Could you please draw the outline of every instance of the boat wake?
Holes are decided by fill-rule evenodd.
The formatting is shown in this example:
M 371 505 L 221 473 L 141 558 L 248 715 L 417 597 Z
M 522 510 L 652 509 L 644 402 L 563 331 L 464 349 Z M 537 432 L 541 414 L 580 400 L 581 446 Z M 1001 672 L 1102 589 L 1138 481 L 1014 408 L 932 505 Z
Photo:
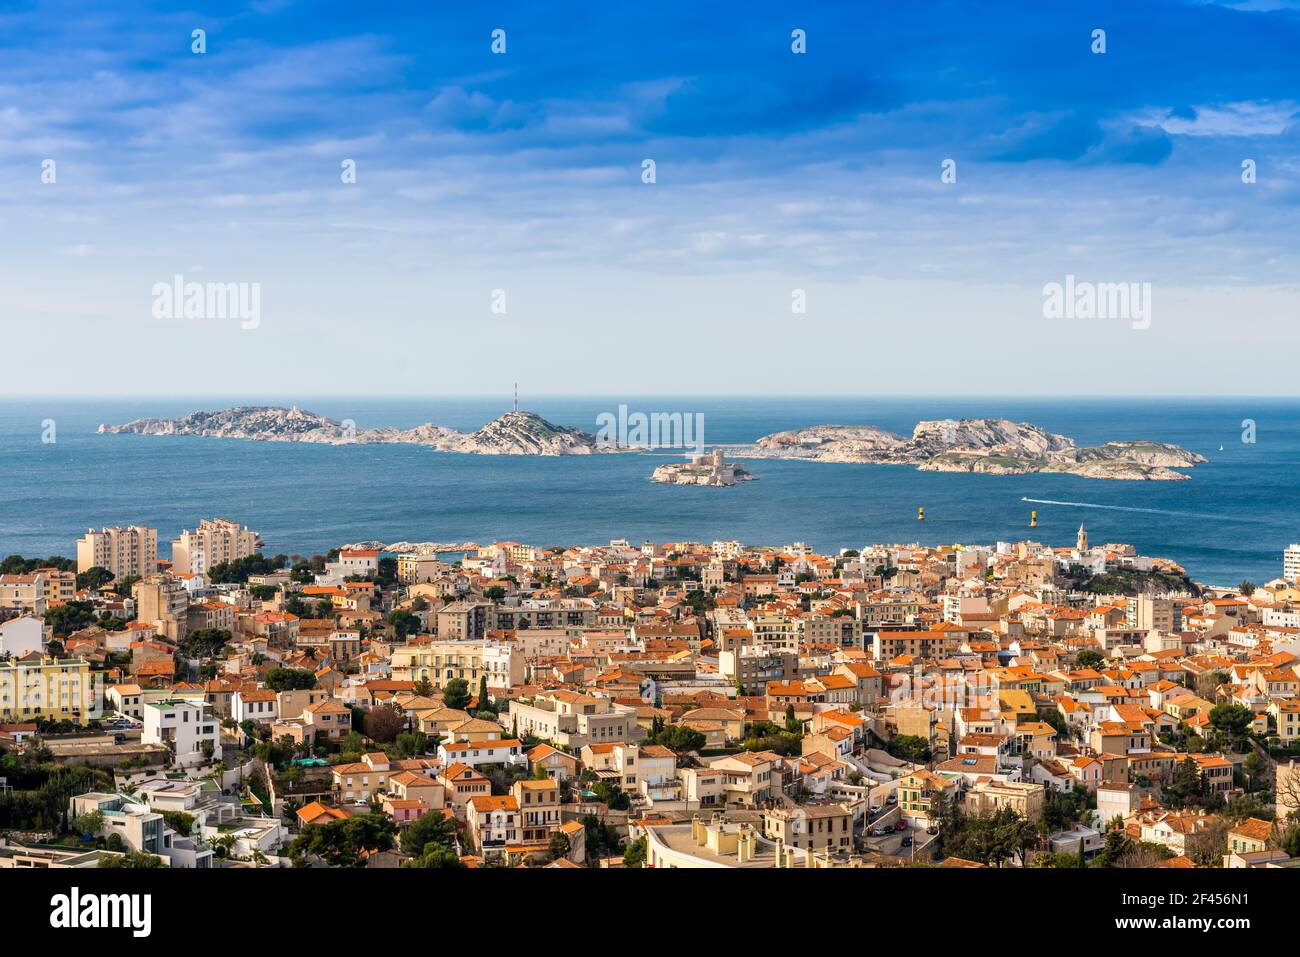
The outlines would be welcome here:
M 1022 497 L 1022 501 L 1030 503 L 1070 507 L 1085 508 L 1163 515 L 1233 522 L 1258 523 L 1266 520 L 1257 517 L 1239 516 L 1209 513 L 1197 513 L 1150 508 L 1112 505 L 1071 501 L 1045 500 L 1026 497 Z

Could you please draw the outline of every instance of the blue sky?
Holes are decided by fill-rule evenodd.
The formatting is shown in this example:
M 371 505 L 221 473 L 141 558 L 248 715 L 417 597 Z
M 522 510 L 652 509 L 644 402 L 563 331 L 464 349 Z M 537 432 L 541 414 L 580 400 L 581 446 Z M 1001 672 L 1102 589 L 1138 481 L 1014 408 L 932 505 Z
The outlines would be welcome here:
M 14 356 L 0 378 L 3 393 L 502 393 L 513 381 L 536 393 L 1292 393 L 1299 335 L 1300 14 L 1295 3 L 816 3 L 493 4 L 265 2 L 186 8 L 125 1 L 90 10 L 76 3 L 11 3 L 0 14 L 0 335 Z M 179 273 L 193 281 L 260 283 L 260 324 L 155 318 L 151 288 Z M 1065 279 L 1152 284 L 1152 323 L 1044 319 L 1042 287 Z M 191 53 L 191 30 L 206 30 L 207 53 Z M 791 53 L 792 29 L 806 30 L 807 53 Z M 357 183 L 340 182 L 342 160 L 356 160 Z M 807 313 L 790 311 L 793 289 L 806 291 Z M 56 160 L 57 182 L 41 182 L 43 160 Z M 1257 182 L 1241 182 L 1242 160 L 1255 160 Z M 495 28 L 506 30 L 506 53 L 490 51 Z M 656 183 L 640 181 L 644 159 L 656 161 Z M 506 314 L 490 311 L 495 289 L 505 289 Z M 1106 30 L 1106 54 L 1090 51 L 1097 28 Z M 939 180 L 946 159 L 956 161 L 956 183 Z

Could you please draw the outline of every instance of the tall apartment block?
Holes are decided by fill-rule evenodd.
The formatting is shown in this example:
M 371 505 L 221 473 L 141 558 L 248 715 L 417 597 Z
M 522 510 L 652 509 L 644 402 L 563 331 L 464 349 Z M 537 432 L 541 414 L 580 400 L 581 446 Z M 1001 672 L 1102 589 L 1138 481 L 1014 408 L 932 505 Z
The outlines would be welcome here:
M 1283 565 L 1283 577 L 1289 580 L 1293 580 L 1300 579 L 1300 544 L 1292 544 L 1284 550 Z
M 102 567 L 112 574 L 115 581 L 134 576 L 147 576 L 157 571 L 157 550 L 158 534 L 156 529 L 135 525 L 128 527 L 104 528 L 98 531 L 91 529 L 77 542 L 77 565 L 79 574 L 93 567 Z
M 203 574 L 214 566 L 250 556 L 261 546 L 261 539 L 259 534 L 230 519 L 202 519 L 195 531 L 184 530 L 178 538 L 172 541 L 172 571 L 177 574 Z

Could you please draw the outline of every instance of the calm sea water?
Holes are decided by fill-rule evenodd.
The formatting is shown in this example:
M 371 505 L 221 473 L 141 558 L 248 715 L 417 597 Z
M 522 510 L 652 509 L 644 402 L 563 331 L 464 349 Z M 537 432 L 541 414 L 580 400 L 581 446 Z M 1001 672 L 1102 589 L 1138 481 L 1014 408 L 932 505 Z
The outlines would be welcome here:
M 98 424 L 246 404 L 292 404 L 283 398 L 42 399 L 0 402 L 0 554 L 75 555 L 75 540 L 87 527 L 135 523 L 159 527 L 162 542 L 207 516 L 232 517 L 262 532 L 270 551 L 309 554 L 360 539 L 435 541 L 515 539 L 544 546 L 611 540 L 737 539 L 767 545 L 801 540 L 824 550 L 876 542 L 981 543 L 1030 537 L 1052 544 L 1071 544 L 1082 520 L 1093 542 L 1129 541 L 1145 553 L 1174 558 L 1200 580 L 1223 584 L 1280 575 L 1282 550 L 1300 536 L 1300 401 L 1269 399 L 1094 400 L 807 398 L 539 398 L 522 404 L 552 421 L 596 431 L 596 416 L 624 401 L 632 411 L 703 412 L 708 443 L 745 443 L 772 431 L 829 422 L 876 424 L 905 434 L 922 418 L 998 416 L 1034 423 L 1090 444 L 1112 439 L 1143 438 L 1177 443 L 1209 457 L 1186 482 L 1115 482 L 1056 475 L 1008 477 L 926 473 L 903 467 L 756 460 L 750 465 L 761 480 L 728 489 L 662 486 L 648 481 L 662 454 L 545 458 L 457 455 L 411 446 L 326 446 L 197 438 L 96 434 Z M 508 401 L 448 398 L 352 399 L 300 397 L 299 407 L 364 427 L 432 422 L 471 431 L 507 409 Z M 1242 443 L 1242 420 L 1257 422 L 1257 442 Z M 57 442 L 41 443 L 43 420 L 56 422 Z M 1027 529 L 1030 509 L 1038 509 L 1039 529 Z M 1026 504 L 1024 497 L 1070 504 Z M 926 522 L 915 521 L 917 506 L 925 506 Z

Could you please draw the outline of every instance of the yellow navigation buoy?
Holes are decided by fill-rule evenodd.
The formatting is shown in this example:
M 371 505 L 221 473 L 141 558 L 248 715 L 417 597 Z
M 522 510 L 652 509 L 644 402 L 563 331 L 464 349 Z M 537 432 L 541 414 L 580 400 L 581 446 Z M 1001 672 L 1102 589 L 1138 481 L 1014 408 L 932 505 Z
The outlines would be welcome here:
M 1031 519 L 1028 527 L 1037 527 L 1037 515 L 1036 511 L 1031 511 Z
M 918 521 L 924 521 L 924 507 L 918 507 L 918 511 L 917 518 Z

